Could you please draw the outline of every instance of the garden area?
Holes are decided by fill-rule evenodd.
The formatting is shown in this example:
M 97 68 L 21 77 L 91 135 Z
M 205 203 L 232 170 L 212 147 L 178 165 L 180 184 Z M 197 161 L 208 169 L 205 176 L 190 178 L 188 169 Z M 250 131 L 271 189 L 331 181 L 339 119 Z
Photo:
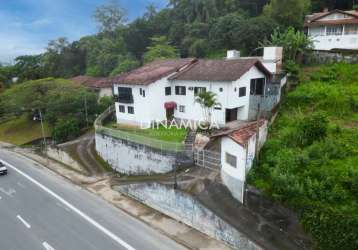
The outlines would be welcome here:
M 260 189 L 268 196 L 294 209 L 299 216 L 304 228 L 313 238 L 316 244 L 316 248 L 324 250 L 335 249 L 347 250 L 358 249 L 358 65 L 340 64 L 331 65 L 311 68 L 304 70 L 301 76 L 301 82 L 296 89 L 288 94 L 282 104 L 276 121 L 270 129 L 269 138 L 260 155 L 259 164 L 251 172 L 249 178 L 250 184 Z
M 109 128 L 121 130 L 126 132 L 141 136 L 157 140 L 168 142 L 178 143 L 182 143 L 186 137 L 187 131 L 185 128 L 167 127 L 167 128 L 161 125 L 155 126 L 150 127 L 152 128 L 143 129 L 133 126 L 128 125 L 118 124 L 116 122 L 112 122 L 105 125 Z

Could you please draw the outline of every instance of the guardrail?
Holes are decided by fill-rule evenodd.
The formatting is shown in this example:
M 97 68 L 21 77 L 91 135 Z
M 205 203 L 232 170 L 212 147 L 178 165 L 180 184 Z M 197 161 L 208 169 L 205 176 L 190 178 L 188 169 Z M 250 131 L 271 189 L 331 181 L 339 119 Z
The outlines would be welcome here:
M 103 126 L 103 121 L 113 114 L 115 111 L 115 107 L 111 106 L 96 119 L 95 124 L 95 129 L 96 133 L 101 133 L 99 134 L 107 135 L 112 137 L 129 141 L 164 151 L 181 152 L 186 151 L 183 143 L 168 142 L 147 137 L 139 135 L 133 133 L 118 129 L 114 129 Z

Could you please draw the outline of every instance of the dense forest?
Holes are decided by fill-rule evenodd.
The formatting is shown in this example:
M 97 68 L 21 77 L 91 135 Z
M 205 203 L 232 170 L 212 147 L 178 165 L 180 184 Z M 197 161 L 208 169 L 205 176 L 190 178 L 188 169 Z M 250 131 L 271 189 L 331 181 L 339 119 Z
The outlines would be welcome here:
M 98 34 L 83 37 L 77 41 L 70 42 L 64 36 L 49 42 L 45 53 L 38 55 L 26 55 L 16 58 L 14 65 L 0 67 L 0 82 L 7 84 L 12 77 L 19 77 L 19 82 L 47 77 L 58 77 L 67 78 L 78 75 L 104 76 L 115 75 L 127 71 L 155 58 L 178 57 L 221 57 L 227 49 L 238 49 L 245 55 L 254 55 L 261 42 L 266 38 L 276 29 L 286 30 L 290 25 L 296 29 L 302 29 L 304 16 L 308 13 L 320 11 L 324 8 L 335 9 L 350 9 L 354 7 L 352 0 L 228 0 L 169 0 L 166 8 L 158 10 L 153 5 L 149 5 L 144 15 L 130 22 L 127 22 L 125 6 L 120 6 L 117 1 L 110 1 L 106 4 L 98 7 L 93 15 L 94 20 L 98 25 Z

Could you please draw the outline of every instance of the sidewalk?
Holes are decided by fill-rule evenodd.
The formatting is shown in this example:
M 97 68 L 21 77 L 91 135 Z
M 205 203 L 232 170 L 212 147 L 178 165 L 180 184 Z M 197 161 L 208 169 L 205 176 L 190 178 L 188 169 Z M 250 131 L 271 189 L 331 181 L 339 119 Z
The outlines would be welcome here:
M 227 250 L 231 249 L 230 247 L 221 242 L 211 238 L 196 230 L 188 226 L 158 212 L 157 211 L 115 191 L 111 187 L 112 176 L 85 176 L 53 160 L 46 158 L 27 148 L 21 148 L 8 144 L 0 142 L 0 148 L 4 148 L 22 155 L 44 166 L 46 166 L 51 170 L 74 183 L 74 184 L 79 185 L 89 191 L 98 195 L 118 208 L 139 219 L 176 241 L 191 249 L 216 250 Z

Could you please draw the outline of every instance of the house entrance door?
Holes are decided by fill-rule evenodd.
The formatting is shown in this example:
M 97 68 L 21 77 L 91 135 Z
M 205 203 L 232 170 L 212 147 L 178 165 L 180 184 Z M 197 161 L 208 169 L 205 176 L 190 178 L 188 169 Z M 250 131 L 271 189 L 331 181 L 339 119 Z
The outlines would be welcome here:
M 167 109 L 166 110 L 166 117 L 168 121 L 171 121 L 174 117 L 174 108 L 169 108 Z

